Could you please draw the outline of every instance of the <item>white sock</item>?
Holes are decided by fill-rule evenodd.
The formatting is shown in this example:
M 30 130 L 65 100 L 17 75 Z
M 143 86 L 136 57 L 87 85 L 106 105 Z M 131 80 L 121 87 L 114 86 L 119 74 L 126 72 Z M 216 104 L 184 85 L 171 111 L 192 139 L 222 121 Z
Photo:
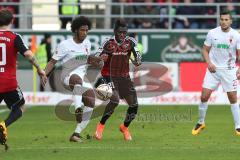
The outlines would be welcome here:
M 235 129 L 240 128 L 240 113 L 239 104 L 237 103 L 233 104 L 231 104 L 231 109 L 234 121 L 235 125 Z
M 77 126 L 75 130 L 75 133 L 80 133 L 85 129 L 89 122 L 93 111 L 93 108 L 85 106 L 83 109 L 83 111 L 82 122 L 77 124 Z
M 78 108 L 83 106 L 82 99 L 82 95 L 81 91 L 82 87 L 80 84 L 77 84 L 75 85 L 74 86 L 73 92 L 74 96 L 74 102 L 75 110 Z
M 207 113 L 208 106 L 207 102 L 201 102 L 199 105 L 199 119 L 198 123 L 201 124 L 205 123 L 206 111 Z

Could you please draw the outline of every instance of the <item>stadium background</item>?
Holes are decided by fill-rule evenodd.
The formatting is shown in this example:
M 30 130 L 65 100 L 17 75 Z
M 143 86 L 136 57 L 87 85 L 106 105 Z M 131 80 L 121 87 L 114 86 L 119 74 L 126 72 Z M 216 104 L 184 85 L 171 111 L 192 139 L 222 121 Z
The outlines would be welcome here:
M 169 1 L 159 0 L 155 2 L 148 0 L 130 0 L 126 1 L 122 0 L 81 0 L 79 4 L 81 8 L 81 15 L 89 16 L 93 23 L 93 28 L 88 35 L 93 44 L 92 52 L 94 53 L 105 37 L 112 35 L 112 21 L 119 17 L 125 18 L 131 23 L 129 32 L 136 32 L 139 40 L 143 45 L 143 59 L 145 63 L 161 65 L 167 67 L 168 71 L 159 77 L 155 76 L 158 80 L 169 82 L 173 87 L 171 92 L 139 100 L 141 108 L 138 116 L 131 127 L 134 137 L 134 141 L 128 144 L 123 142 L 121 137 L 118 133 L 117 129 L 125 114 L 126 106 L 120 106 L 110 121 L 102 142 L 95 142 L 91 137 L 98 119 L 93 119 L 83 135 L 87 142 L 80 145 L 68 143 L 67 139 L 75 126 L 74 122 L 62 121 L 56 116 L 54 107 L 60 100 L 71 99 L 71 95 L 61 94 L 61 92 L 51 92 L 48 85 L 45 92 L 39 92 L 37 75 L 33 71 L 28 61 L 19 56 L 17 72 L 19 83 L 24 92 L 26 103 L 29 108 L 21 120 L 10 128 L 9 137 L 10 152 L 0 151 L 0 159 L 59 159 L 108 159 L 154 159 L 237 159 L 239 155 L 239 140 L 233 134 L 233 125 L 230 110 L 226 105 L 228 101 L 221 87 L 212 96 L 210 103 L 215 105 L 209 107 L 208 128 L 202 136 L 192 137 L 190 133 L 197 117 L 197 105 L 199 101 L 202 80 L 206 70 L 206 66 L 201 55 L 201 48 L 208 30 L 218 25 L 219 21 L 219 13 L 222 8 L 233 8 L 234 27 L 238 29 L 240 17 L 239 12 L 240 5 L 238 0 L 234 1 L 208 0 L 194 0 L 190 2 L 178 0 Z M 70 36 L 69 23 L 66 30 L 60 28 L 59 17 L 65 17 L 58 14 L 58 0 L 11 0 L 7 2 L 0 0 L 0 7 L 18 7 L 16 15 L 18 22 L 13 29 L 22 35 L 24 40 L 34 53 L 46 32 L 52 35 L 52 50 L 62 40 Z M 198 26 L 178 28 L 175 21 L 185 18 L 194 19 Z M 3 119 L 8 111 L 2 102 L 0 109 L 0 118 Z M 176 12 L 179 7 L 185 8 L 192 12 Z M 155 8 L 145 12 L 140 12 L 138 8 Z M 181 43 L 188 47 L 181 51 L 177 46 Z M 136 25 L 134 19 L 142 19 Z M 147 26 L 140 24 L 147 22 Z M 133 11 L 128 11 L 131 6 Z M 149 28 L 149 21 L 152 23 Z M 60 79 L 56 79 L 57 84 Z M 206 11 L 209 7 L 210 12 Z M 39 107 L 43 105 L 48 107 Z
M 136 32 L 138 41 L 143 44 L 143 62 L 151 62 L 160 63 L 168 68 L 168 72 L 157 79 L 166 81 L 172 84 L 173 88 L 172 92 L 162 95 L 159 97 L 141 101 L 144 104 L 152 103 L 159 104 L 196 104 L 199 102 L 197 98 L 201 89 L 202 80 L 207 66 L 203 63 L 203 58 L 201 54 L 201 48 L 207 32 L 212 26 L 216 26 L 219 22 L 219 13 L 221 9 L 228 9 L 232 10 L 234 19 L 233 27 L 238 28 L 240 18 L 238 14 L 240 5 L 231 0 L 227 3 L 221 3 L 224 1 L 212 1 L 212 3 L 199 3 L 205 1 L 199 0 L 195 0 L 190 3 L 187 1 L 175 1 L 168 3 L 161 1 L 118 1 L 103 0 L 91 1 L 84 0 L 79 2 L 81 10 L 79 14 L 87 16 L 93 21 L 93 29 L 89 32 L 89 37 L 93 45 L 91 52 L 95 52 L 104 39 L 112 35 L 112 24 L 114 20 L 119 17 L 126 18 L 129 23 L 129 32 Z M 59 4 L 57 0 L 48 1 L 30 0 L 16 2 L 1 2 L 2 5 L 18 7 L 18 14 L 16 14 L 19 23 L 14 26 L 20 26 L 15 30 L 23 35 L 24 40 L 35 53 L 45 33 L 51 34 L 52 38 L 52 51 L 56 47 L 57 43 L 71 35 L 70 30 L 70 23 L 67 24 L 67 30 L 60 28 L 60 22 L 59 17 L 63 17 L 67 15 L 59 15 L 58 10 Z M 26 91 L 31 97 L 45 95 L 48 97 L 37 97 L 37 99 L 49 99 L 50 101 L 36 104 L 54 104 L 55 102 L 47 94 L 31 94 L 38 91 L 39 80 L 35 81 L 37 75 L 32 73 L 32 69 L 27 61 L 24 61 L 23 57 L 19 56 L 18 69 L 18 75 L 19 83 L 25 93 Z M 210 103 L 224 104 L 228 103 L 227 97 L 222 92 L 221 86 L 218 92 L 214 93 L 214 98 L 211 99 Z M 181 19 L 188 19 L 189 23 L 194 25 L 186 26 L 182 28 L 178 25 Z M 178 48 L 181 43 L 184 48 Z M 150 25 L 143 25 L 146 23 L 150 23 Z M 193 24 L 197 23 L 197 27 Z M 49 91 L 48 87 L 45 91 Z M 74 17 L 74 14 L 69 17 Z

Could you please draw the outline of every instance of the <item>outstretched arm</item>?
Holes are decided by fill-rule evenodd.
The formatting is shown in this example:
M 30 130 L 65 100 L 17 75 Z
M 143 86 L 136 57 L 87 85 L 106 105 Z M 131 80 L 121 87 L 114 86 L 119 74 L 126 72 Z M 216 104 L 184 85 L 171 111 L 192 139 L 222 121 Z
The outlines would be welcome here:
M 56 60 L 52 58 L 51 58 L 49 62 L 47 64 L 45 68 L 45 70 L 46 76 L 50 76 L 49 75 L 52 71 L 55 66 L 55 65 L 57 62 L 57 60 Z
M 28 51 L 24 52 L 24 55 L 30 62 L 37 70 L 37 72 L 41 79 L 41 83 L 44 85 L 45 85 L 47 78 L 44 70 L 41 69 L 36 59 L 33 55 L 31 51 L 30 50 L 26 50 Z

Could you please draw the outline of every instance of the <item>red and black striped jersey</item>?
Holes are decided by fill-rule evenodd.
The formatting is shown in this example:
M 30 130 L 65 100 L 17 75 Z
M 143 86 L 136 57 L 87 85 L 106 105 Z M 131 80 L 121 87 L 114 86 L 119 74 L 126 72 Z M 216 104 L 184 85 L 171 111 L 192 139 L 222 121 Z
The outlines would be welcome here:
M 18 84 L 17 85 L 16 74 L 16 67 L 17 55 L 18 53 L 23 54 L 28 50 L 28 47 L 24 44 L 22 39 L 20 35 L 16 33 L 10 31 L 4 30 L 0 30 L 0 93 L 2 93 L 12 91 L 16 89 Z
M 121 77 L 128 77 L 129 75 L 129 61 L 131 54 L 132 51 L 134 55 L 139 54 L 137 47 L 137 43 L 135 39 L 127 36 L 122 43 L 118 43 L 114 37 L 111 38 L 106 40 L 103 44 L 101 49 L 100 50 L 100 55 L 103 54 L 108 54 L 108 59 L 105 63 L 104 61 L 104 65 L 101 71 L 102 76 Z

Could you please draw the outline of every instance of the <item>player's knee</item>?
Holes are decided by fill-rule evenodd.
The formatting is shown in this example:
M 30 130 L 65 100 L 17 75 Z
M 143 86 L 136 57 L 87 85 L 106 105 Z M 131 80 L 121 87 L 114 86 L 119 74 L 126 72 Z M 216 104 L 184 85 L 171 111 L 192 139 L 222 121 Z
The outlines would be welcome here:
M 131 121 L 131 120 L 135 119 L 135 118 L 137 114 L 138 108 L 138 106 L 139 105 L 135 104 L 130 106 L 129 107 L 127 111 L 127 121 Z
M 11 111 L 17 113 L 18 117 L 21 117 L 23 112 L 23 108 L 25 107 L 23 107 L 25 103 L 25 99 L 23 97 L 22 99 L 18 101 L 18 102 L 11 106 Z
M 78 84 L 82 85 L 82 80 L 78 75 L 74 74 L 72 75 L 71 76 L 69 80 L 69 85 L 73 90 L 74 86 L 74 85 Z
M 87 90 L 87 91 L 83 93 L 83 95 L 82 100 L 85 106 L 92 107 L 92 109 L 95 105 L 95 98 L 94 91 L 92 90 Z
M 229 98 L 229 100 L 230 104 L 234 104 L 237 103 L 237 99 L 235 98 Z
M 201 98 L 201 102 L 207 102 L 209 98 L 210 97 L 206 95 L 202 95 Z
M 114 98 L 109 100 L 111 101 L 109 103 L 113 104 L 111 105 L 115 107 L 118 106 L 119 102 L 119 98 Z
M 129 105 L 129 110 L 132 110 L 130 111 L 136 115 L 138 111 L 138 104 L 137 103 L 132 105 L 130 107 Z

